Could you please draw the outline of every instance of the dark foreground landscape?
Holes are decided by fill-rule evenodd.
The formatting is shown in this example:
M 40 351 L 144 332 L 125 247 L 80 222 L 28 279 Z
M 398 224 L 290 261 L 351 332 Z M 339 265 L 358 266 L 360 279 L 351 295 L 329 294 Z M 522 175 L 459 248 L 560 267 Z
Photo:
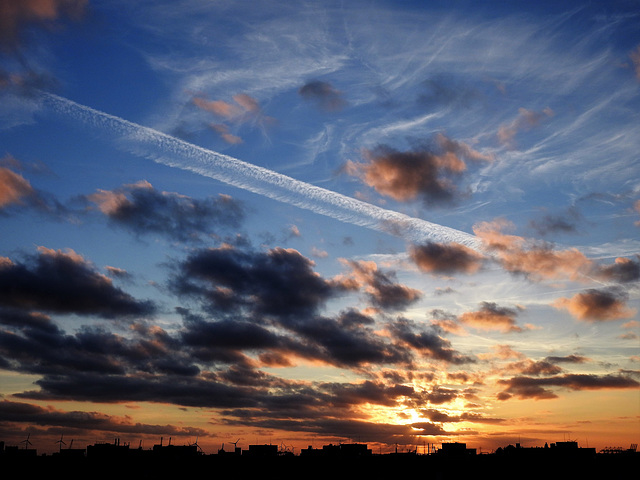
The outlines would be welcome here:
M 30 455 L 24 450 L 7 449 L 0 456 L 0 472 L 11 472 L 14 478 L 37 479 L 41 478 L 84 479 L 211 479 L 231 476 L 236 479 L 259 478 L 308 478 L 393 479 L 403 475 L 427 479 L 479 478 L 498 479 L 601 479 L 634 478 L 640 470 L 640 453 L 632 449 L 596 453 L 594 449 L 574 448 L 523 448 L 511 445 L 490 454 L 476 454 L 475 450 L 464 448 L 465 444 L 445 444 L 437 453 L 421 455 L 416 452 L 376 455 L 360 444 L 313 450 L 303 450 L 299 455 L 283 454 L 274 446 L 253 446 L 258 448 L 240 452 L 205 455 L 190 447 L 164 447 L 154 450 L 103 449 L 100 453 L 78 450 L 73 454 L 61 452 L 51 455 Z

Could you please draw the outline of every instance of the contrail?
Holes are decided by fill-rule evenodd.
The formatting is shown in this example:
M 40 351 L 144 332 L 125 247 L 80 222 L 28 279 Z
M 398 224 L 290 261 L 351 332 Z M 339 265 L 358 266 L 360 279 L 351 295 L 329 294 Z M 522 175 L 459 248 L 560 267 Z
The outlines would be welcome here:
M 127 139 L 145 147 L 142 155 L 151 157 L 157 163 L 186 170 L 221 181 L 233 186 L 345 222 L 398 236 L 414 243 L 436 242 L 441 243 L 458 243 L 482 252 L 482 245 L 477 237 L 468 233 L 382 208 L 293 178 L 193 144 L 156 130 L 89 107 L 51 93 L 42 92 L 44 101 L 58 112 L 99 128 L 107 128 Z M 152 149 L 159 149 L 159 153 L 154 154 Z

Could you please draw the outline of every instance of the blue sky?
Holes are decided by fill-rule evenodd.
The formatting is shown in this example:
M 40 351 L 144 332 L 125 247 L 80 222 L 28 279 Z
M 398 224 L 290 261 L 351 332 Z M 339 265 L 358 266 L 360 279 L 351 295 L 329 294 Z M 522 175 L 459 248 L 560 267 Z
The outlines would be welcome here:
M 519 438 L 536 445 L 569 434 L 598 447 L 637 440 L 639 372 L 640 185 L 639 170 L 640 43 L 638 2 L 384 2 L 244 2 L 195 0 L 122 2 L 110 1 L 1 1 L 3 31 L 0 70 L 0 286 L 0 433 L 3 438 L 75 436 L 86 440 L 118 434 L 152 441 L 164 433 L 214 448 L 231 436 L 258 444 L 277 437 L 292 445 L 358 439 L 381 446 L 458 440 L 492 449 Z

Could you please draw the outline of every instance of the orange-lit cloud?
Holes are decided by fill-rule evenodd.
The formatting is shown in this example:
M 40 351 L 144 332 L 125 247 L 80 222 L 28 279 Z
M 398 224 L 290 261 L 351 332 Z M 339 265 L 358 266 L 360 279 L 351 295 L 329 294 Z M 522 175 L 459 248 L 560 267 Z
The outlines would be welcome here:
M 217 115 L 228 119 L 236 117 L 245 112 L 239 105 L 234 105 L 224 101 L 218 100 L 211 101 L 196 96 L 192 101 L 196 106 L 203 110 L 208 111 Z
M 593 262 L 577 249 L 554 250 L 550 245 L 536 243 L 519 236 L 506 234 L 501 230 L 511 227 L 512 223 L 499 219 L 492 222 L 483 222 L 473 227 L 475 233 L 496 256 L 501 265 L 509 272 L 524 274 L 536 280 L 545 279 L 564 279 L 579 280 L 591 272 L 594 267 Z
M 137 435 L 150 435 L 154 437 L 160 432 L 168 432 L 174 435 L 194 436 L 208 434 L 205 430 L 199 428 L 168 425 L 155 425 L 133 422 L 131 418 L 115 416 L 99 412 L 77 411 L 65 411 L 50 406 L 44 407 L 34 404 L 4 400 L 0 400 L 0 415 L 4 422 L 10 422 L 15 424 L 28 423 L 35 425 L 48 425 L 64 429 L 84 429 L 88 432 L 93 432 L 98 436 L 107 432 L 119 431 Z M 46 436 L 46 432 L 42 432 L 42 436 Z
M 99 190 L 84 198 L 92 203 L 115 224 L 140 234 L 160 233 L 184 240 L 196 240 L 203 234 L 211 234 L 227 227 L 238 225 L 244 214 L 242 205 L 227 195 L 220 195 L 216 198 L 194 199 L 177 193 L 157 191 L 149 182 L 143 180 L 133 184 L 128 184 L 114 190 Z
M 343 169 L 346 173 L 358 177 L 379 193 L 399 201 L 408 201 L 420 198 L 429 203 L 452 202 L 459 194 L 454 181 L 468 168 L 465 159 L 473 161 L 490 161 L 492 157 L 484 155 L 463 143 L 452 140 L 439 133 L 435 138 L 435 148 L 420 149 L 402 152 L 382 145 L 372 150 L 363 151 L 364 162 L 360 163 L 348 161 Z
M 575 317 L 580 320 L 591 321 L 602 321 L 617 320 L 631 317 L 635 315 L 636 311 L 626 306 L 627 295 L 621 289 L 610 289 L 604 290 L 591 289 L 577 294 L 570 298 L 560 298 L 553 303 L 554 307 L 567 310 Z
M 487 360 L 496 359 L 509 359 L 513 358 L 520 359 L 524 358 L 526 356 L 524 354 L 515 350 L 509 345 L 495 345 L 491 347 L 492 352 L 480 354 L 477 354 L 479 358 Z
M 71 18 L 79 18 L 84 12 L 87 4 L 87 0 L 2 0 L 0 3 L 0 43 L 6 47 L 15 47 L 20 41 L 21 30 L 27 25 L 34 23 L 44 25 L 50 22 L 57 20 L 63 16 L 68 16 Z
M 237 125 L 250 124 L 256 125 L 263 128 L 273 125 L 276 119 L 264 115 L 256 99 L 243 93 L 232 96 L 234 103 L 227 102 L 222 100 L 211 100 L 201 97 L 194 97 L 191 102 L 202 110 L 210 112 L 220 117 L 226 121 Z M 210 126 L 213 130 L 220 134 L 221 138 L 226 142 L 230 144 L 238 144 L 243 143 L 243 139 L 239 136 L 231 133 L 228 124 L 210 124 Z
M 421 271 L 436 273 L 454 273 L 459 272 L 471 274 L 477 272 L 482 265 L 483 260 L 483 256 L 477 252 L 463 245 L 453 243 L 447 244 L 430 242 L 425 244 L 411 246 L 409 250 L 409 255 Z
M 351 271 L 347 277 L 340 277 L 344 285 L 352 289 L 363 289 L 370 299 L 375 307 L 385 310 L 394 310 L 401 309 L 411 304 L 419 299 L 422 294 L 420 291 L 401 284 L 395 281 L 393 272 L 385 273 L 380 270 L 375 262 L 371 261 L 361 261 L 341 260 L 342 263 L 350 267 Z
M 607 281 L 611 281 L 621 283 L 625 283 L 634 282 L 640 279 L 640 256 L 636 255 L 636 258 L 618 257 L 612 265 L 599 266 L 595 269 L 594 273 L 597 277 Z
M 226 142 L 230 144 L 240 144 L 244 142 L 242 138 L 231 133 L 229 127 L 223 124 L 211 124 L 211 128 L 215 131 L 220 134 L 221 138 Z
M 463 313 L 458 317 L 460 322 L 471 327 L 481 330 L 496 330 L 504 332 L 519 332 L 524 329 L 516 325 L 516 317 L 521 309 L 516 309 L 501 307 L 492 302 L 483 302 L 480 309 L 476 311 Z
M 546 108 L 541 112 L 532 111 L 524 108 L 520 108 L 517 117 L 509 124 L 500 126 L 497 133 L 498 141 L 503 145 L 511 149 L 515 148 L 515 138 L 518 133 L 522 131 L 527 131 L 539 125 L 543 120 L 553 116 L 554 114 L 550 108 Z
M 455 316 L 443 311 L 439 309 L 431 310 L 432 319 L 431 324 L 439 328 L 445 332 L 457 335 L 467 335 L 467 331 L 462 327 Z
M 9 169 L 8 168 L 0 167 L 0 209 L 12 204 L 20 203 L 23 198 L 33 195 L 35 192 L 31 185 L 25 178 Z

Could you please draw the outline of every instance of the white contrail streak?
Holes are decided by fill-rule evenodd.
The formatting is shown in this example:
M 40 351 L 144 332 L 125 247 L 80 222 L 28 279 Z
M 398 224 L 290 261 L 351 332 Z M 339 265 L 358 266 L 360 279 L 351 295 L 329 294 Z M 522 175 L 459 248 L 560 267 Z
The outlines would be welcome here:
M 58 112 L 99 128 L 107 128 L 134 143 L 145 146 L 144 155 L 149 156 L 157 163 L 186 170 L 221 181 L 230 185 L 345 222 L 395 235 L 414 243 L 431 242 L 447 243 L 454 242 L 481 251 L 482 247 L 480 240 L 475 236 L 461 231 L 389 210 L 316 186 L 297 180 L 293 178 L 187 142 L 161 132 L 97 110 L 50 93 L 43 93 L 44 102 Z M 154 149 L 159 149 L 159 153 L 154 154 Z

